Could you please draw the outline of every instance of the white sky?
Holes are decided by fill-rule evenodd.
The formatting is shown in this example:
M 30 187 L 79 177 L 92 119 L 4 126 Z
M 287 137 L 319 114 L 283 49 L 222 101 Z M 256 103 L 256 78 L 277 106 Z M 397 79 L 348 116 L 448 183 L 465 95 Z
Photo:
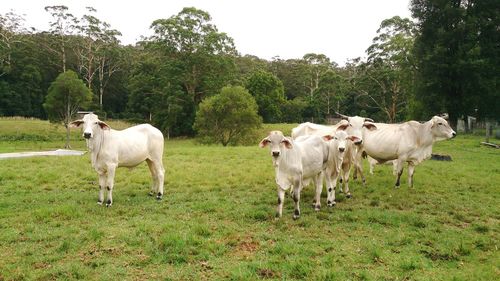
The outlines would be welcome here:
M 123 35 L 121 39 L 122 44 L 133 44 L 143 36 L 151 35 L 150 25 L 155 19 L 168 18 L 177 14 L 185 7 L 194 7 L 208 12 L 220 32 L 224 32 L 234 39 L 237 50 L 243 55 L 248 54 L 269 60 L 275 56 L 285 59 L 302 58 L 305 53 L 315 53 L 324 54 L 340 65 L 344 65 L 347 59 L 365 56 L 365 51 L 369 46 L 382 20 L 398 15 L 402 17 L 410 17 L 409 0 L 259 0 L 246 1 L 230 0 L 141 0 L 137 1 L 119 0 L 15 0 L 2 2 L 0 13 L 3 14 L 11 10 L 18 14 L 24 15 L 28 27 L 32 26 L 40 30 L 47 30 L 51 16 L 43 9 L 47 5 L 66 5 L 75 16 L 80 17 L 86 12 L 85 7 L 90 6 L 97 9 L 96 17 L 111 24 L 112 28 L 119 30 Z

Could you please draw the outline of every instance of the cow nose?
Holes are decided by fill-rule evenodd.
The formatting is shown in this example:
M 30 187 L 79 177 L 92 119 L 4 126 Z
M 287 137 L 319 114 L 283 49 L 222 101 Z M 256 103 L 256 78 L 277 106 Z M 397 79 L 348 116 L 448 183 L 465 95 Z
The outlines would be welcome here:
M 91 137 L 91 133 L 86 132 L 83 134 L 84 138 L 89 139 Z
M 452 138 L 456 137 L 456 132 L 453 132 L 452 134 Z
M 280 154 L 280 152 L 278 151 L 273 151 L 272 154 L 273 157 L 278 157 Z
M 344 149 L 346 148 L 340 147 L 338 149 L 340 152 L 344 152 L 346 150 Z

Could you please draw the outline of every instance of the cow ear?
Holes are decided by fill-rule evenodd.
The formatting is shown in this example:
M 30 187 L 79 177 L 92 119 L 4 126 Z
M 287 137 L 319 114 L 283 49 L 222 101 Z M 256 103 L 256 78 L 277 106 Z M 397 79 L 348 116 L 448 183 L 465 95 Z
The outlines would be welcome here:
M 333 136 L 331 135 L 325 135 L 322 137 L 325 141 L 329 141 L 333 139 Z
M 346 130 L 349 125 L 350 124 L 343 124 L 339 126 L 336 130 L 337 131 L 341 131 Z
M 351 135 L 352 136 L 348 136 L 347 139 L 348 139 L 355 143 L 360 141 L 360 138 L 359 138 L 355 136 Z
M 70 128 L 76 128 L 82 126 L 80 125 L 84 123 L 84 121 L 80 119 L 81 120 L 76 120 L 72 122 L 69 124 Z
M 364 122 L 363 127 L 365 127 L 369 130 L 376 130 L 377 128 L 375 124 L 370 122 Z
M 291 149 L 293 147 L 292 142 L 287 138 L 285 138 L 280 142 L 284 144 L 287 149 Z
M 110 130 L 110 129 L 109 125 L 102 121 L 98 121 L 98 125 L 99 125 L 101 129 L 106 130 Z
M 262 139 L 260 143 L 259 142 L 259 147 L 262 148 L 266 147 L 271 141 L 266 137 L 267 138 Z

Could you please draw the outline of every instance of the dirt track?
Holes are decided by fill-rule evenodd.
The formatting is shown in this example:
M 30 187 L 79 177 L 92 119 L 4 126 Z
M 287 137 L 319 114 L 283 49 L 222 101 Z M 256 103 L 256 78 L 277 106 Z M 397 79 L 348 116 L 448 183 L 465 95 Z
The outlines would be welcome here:
M 0 159 L 19 158 L 27 157 L 42 156 L 78 156 L 82 155 L 86 153 L 86 151 L 67 150 L 65 149 L 58 149 L 54 151 L 29 152 L 5 153 L 0 153 Z

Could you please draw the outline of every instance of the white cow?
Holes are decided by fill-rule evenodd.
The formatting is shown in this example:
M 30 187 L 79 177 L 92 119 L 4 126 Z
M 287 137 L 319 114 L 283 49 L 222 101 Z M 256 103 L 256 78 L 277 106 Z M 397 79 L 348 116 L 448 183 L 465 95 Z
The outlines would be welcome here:
M 342 125 L 348 125 L 348 121 L 342 119 L 340 122 L 334 125 L 324 125 L 307 122 L 299 124 L 297 127 L 293 128 L 291 134 L 293 140 L 301 136 L 313 135 L 324 136 L 329 135 L 333 135 L 338 127 Z
M 395 187 L 399 187 L 404 162 L 408 162 L 408 183 L 411 188 L 413 184 L 413 177 L 415 166 L 431 156 L 433 144 L 438 141 L 452 138 L 456 136 L 456 132 L 452 129 L 444 118 L 435 115 L 432 119 L 422 124 L 415 121 L 410 121 L 399 124 L 367 123 L 363 132 L 363 148 L 369 156 L 381 163 L 392 160 L 396 160 L 396 164 L 397 178 Z
M 325 169 L 325 174 L 327 181 L 327 205 L 330 207 L 335 206 L 335 190 L 338 178 L 340 176 L 348 179 L 350 167 L 355 155 L 352 150 L 356 149 L 353 143 L 357 141 L 357 137 L 348 135 L 341 125 L 333 135 L 325 135 L 323 138 L 329 142 L 329 152 L 326 170 Z M 345 189 L 347 197 L 351 197 L 347 182 L 346 180 Z
M 97 115 L 91 113 L 84 115 L 83 119 L 74 121 L 70 125 L 73 127 L 79 127 L 83 125 L 83 136 L 86 140 L 87 146 L 90 153 L 92 166 L 97 172 L 99 176 L 99 183 L 100 189 L 98 201 L 100 205 L 104 202 L 104 189 L 106 188 L 108 192 L 106 206 L 110 207 L 113 201 L 112 197 L 112 193 L 114 182 L 115 171 L 117 167 L 134 167 L 146 160 L 152 176 L 151 195 L 156 194 L 158 200 L 163 197 L 164 171 L 162 160 L 164 144 L 164 139 L 162 134 L 159 130 L 148 124 L 143 124 L 131 127 L 121 131 L 113 130 L 104 122 L 98 119 Z
M 303 187 L 308 185 L 313 180 L 316 186 L 315 209 L 318 210 L 320 206 L 320 202 L 319 198 L 321 193 L 323 172 L 326 167 L 326 163 L 328 159 L 328 145 L 320 136 L 304 136 L 294 140 L 284 136 L 281 131 L 272 131 L 269 135 L 262 140 L 258 145 L 262 148 L 269 146 L 275 169 L 275 178 L 277 185 L 278 198 L 277 217 L 281 217 L 284 200 L 285 191 L 291 187 L 293 188 L 293 199 L 295 203 L 295 209 L 293 217 L 295 219 L 299 218 L 300 214 L 300 209 L 299 205 L 300 197 L 300 193 Z

